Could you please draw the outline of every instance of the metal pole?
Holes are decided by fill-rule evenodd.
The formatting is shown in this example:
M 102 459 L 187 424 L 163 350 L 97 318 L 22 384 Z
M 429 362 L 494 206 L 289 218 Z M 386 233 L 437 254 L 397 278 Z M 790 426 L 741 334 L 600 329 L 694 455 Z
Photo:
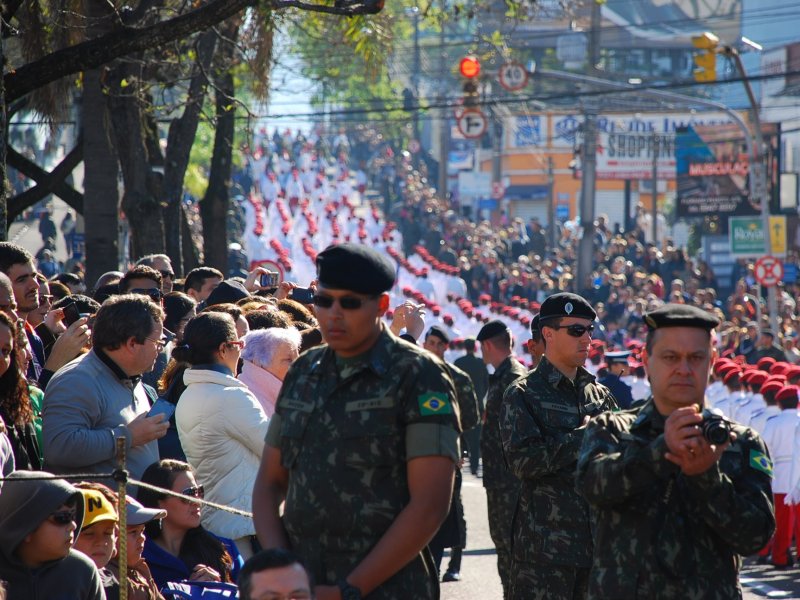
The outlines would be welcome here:
M 413 115 L 413 135 L 419 144 L 420 139 L 419 118 L 420 108 L 419 110 L 420 99 L 420 58 L 419 35 L 419 7 L 413 7 L 414 23 L 414 71 L 412 75 L 412 83 L 416 102 Z M 419 160 L 419 151 L 415 159 L 418 166 Z
M 652 172 L 652 235 L 653 243 L 658 247 L 657 221 L 658 211 L 657 199 L 658 195 L 657 189 L 658 173 L 659 139 L 656 131 L 653 131 L 653 149 Z
M 579 244 L 577 271 L 577 283 L 578 289 L 582 289 L 587 275 L 592 272 L 594 259 L 594 235 L 596 168 L 596 140 L 597 103 L 594 98 L 588 97 L 584 104 L 584 141 L 581 158 L 582 162 L 582 177 L 580 209 L 579 210 L 582 234 Z M 593 75 L 597 75 L 600 49 L 600 5 L 594 0 L 591 7 L 591 21 L 589 35 L 588 55 L 589 73 Z
M 127 600 L 128 596 L 127 555 L 127 530 L 126 491 L 127 477 L 118 480 L 118 508 L 119 540 L 118 544 L 119 554 L 118 558 L 119 570 L 119 600 Z M 126 441 L 125 437 L 116 437 L 116 456 L 119 470 L 124 472 L 126 468 Z
M 765 255 L 772 255 L 772 243 L 769 222 L 769 203 L 766 168 L 764 156 L 765 150 L 761 121 L 757 102 L 739 53 L 735 48 L 729 46 L 724 49 L 725 54 L 732 58 L 740 75 L 749 99 L 749 113 L 752 123 L 753 135 L 755 142 L 752 152 L 750 182 L 751 180 L 751 190 L 755 192 L 754 196 L 760 203 L 764 241 Z M 769 286 L 767 298 L 770 326 L 773 331 L 778 335 L 777 300 L 777 293 L 776 286 Z
M 441 126 L 440 133 L 440 141 L 438 184 L 439 194 L 443 201 L 447 199 L 448 189 L 448 159 L 450 110 L 446 105 L 446 63 L 447 55 L 445 41 L 446 0 L 442 0 L 442 11 L 443 15 L 441 19 L 440 32 L 440 44 L 441 48 L 440 57 L 440 86 L 439 101 L 441 106 L 440 119 Z

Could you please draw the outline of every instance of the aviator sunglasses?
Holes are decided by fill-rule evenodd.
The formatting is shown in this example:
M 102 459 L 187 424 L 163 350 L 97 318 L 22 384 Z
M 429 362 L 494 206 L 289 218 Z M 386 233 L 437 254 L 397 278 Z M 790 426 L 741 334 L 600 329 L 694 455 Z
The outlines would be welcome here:
M 366 299 L 350 296 L 344 296 L 337 299 L 340 307 L 345 310 L 359 310 L 366 301 L 374 299 L 374 296 Z M 323 295 L 314 295 L 313 300 L 314 305 L 321 308 L 328 308 L 332 307 L 336 299 L 332 297 Z
M 591 335 L 595 328 L 593 324 L 586 326 L 578 324 L 574 324 L 570 325 L 557 325 L 549 326 L 555 329 L 565 329 L 568 335 L 572 337 L 579 338 L 588 332 Z

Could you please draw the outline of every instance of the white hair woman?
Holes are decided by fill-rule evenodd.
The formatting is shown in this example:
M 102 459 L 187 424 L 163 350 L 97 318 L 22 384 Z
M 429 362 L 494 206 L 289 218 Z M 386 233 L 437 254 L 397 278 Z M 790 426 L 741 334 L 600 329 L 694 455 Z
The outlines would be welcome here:
M 298 358 L 301 341 L 301 334 L 296 328 L 269 328 L 250 331 L 244 338 L 246 344 L 242 354 L 243 364 L 239 380 L 246 384 L 259 401 L 268 417 L 275 413 L 275 403 L 284 378 L 291 364 Z

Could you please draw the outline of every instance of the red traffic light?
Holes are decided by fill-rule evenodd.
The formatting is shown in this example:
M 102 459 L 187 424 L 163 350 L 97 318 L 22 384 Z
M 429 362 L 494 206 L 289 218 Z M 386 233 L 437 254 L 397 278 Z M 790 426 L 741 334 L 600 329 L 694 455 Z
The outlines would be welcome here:
M 467 78 L 476 78 L 480 73 L 480 64 L 477 58 L 473 56 L 465 56 L 460 62 L 460 71 L 461 75 Z

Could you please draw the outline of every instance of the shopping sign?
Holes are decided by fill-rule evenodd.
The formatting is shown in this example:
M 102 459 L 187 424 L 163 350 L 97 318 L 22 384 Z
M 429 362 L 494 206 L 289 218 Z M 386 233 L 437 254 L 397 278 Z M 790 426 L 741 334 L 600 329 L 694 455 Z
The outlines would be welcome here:
M 785 257 L 787 249 L 786 222 L 786 216 L 769 216 L 771 252 L 765 252 L 763 221 L 762 217 L 729 217 L 729 234 L 731 254 L 736 257 L 761 257 L 768 255 Z

